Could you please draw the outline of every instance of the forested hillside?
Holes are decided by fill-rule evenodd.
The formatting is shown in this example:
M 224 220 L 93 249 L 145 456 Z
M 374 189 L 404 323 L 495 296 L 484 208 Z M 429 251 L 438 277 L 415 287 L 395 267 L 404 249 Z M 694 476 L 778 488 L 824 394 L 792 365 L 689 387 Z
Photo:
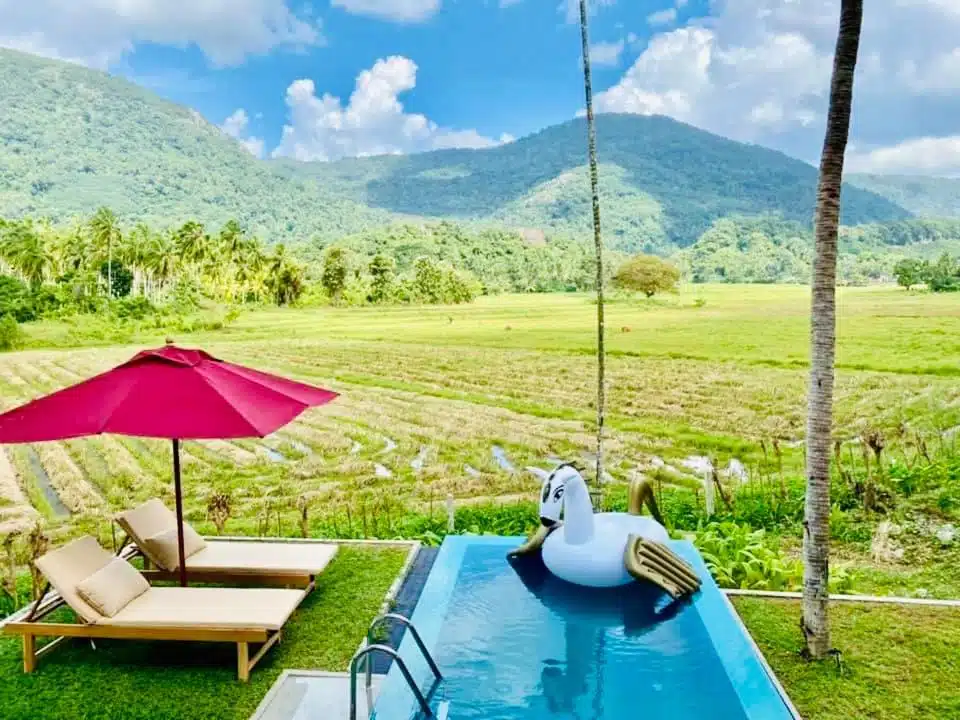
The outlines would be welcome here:
M 809 282 L 813 255 L 813 235 L 810 229 L 800 224 L 773 217 L 730 217 L 716 221 L 691 247 L 676 254 L 675 258 L 690 279 L 695 282 L 766 283 L 783 282 Z M 960 220 L 935 220 L 914 219 L 884 224 L 869 224 L 840 228 L 839 277 L 844 284 L 860 284 L 892 280 L 897 262 L 905 258 L 933 260 L 944 254 L 960 254 Z
M 853 174 L 847 178 L 849 184 L 865 189 L 882 196 L 917 216 L 952 218 L 960 218 L 960 179 L 954 179 L 937 177 Z
M 268 243 L 319 238 L 326 241 L 404 219 L 456 219 L 467 224 L 533 228 L 557 235 L 580 236 L 590 232 L 582 120 L 571 121 L 501 147 L 484 150 L 449 150 L 402 157 L 362 158 L 327 164 L 258 160 L 193 111 L 177 106 L 130 82 L 71 64 L 0 50 L 0 94 L 0 217 L 49 217 L 56 225 L 109 206 L 124 223 L 173 227 L 191 219 L 217 228 L 232 218 Z M 809 226 L 814 200 L 816 169 L 779 153 L 727 140 L 662 117 L 608 116 L 598 119 L 606 237 L 613 248 L 667 252 L 690 245 L 717 220 L 730 215 L 774 214 Z M 902 219 L 910 213 L 874 193 L 848 186 L 844 200 L 844 221 L 849 224 Z
M 154 226 L 175 226 L 192 219 L 217 227 L 233 218 L 269 242 L 316 234 L 335 236 L 389 221 L 388 213 L 367 208 L 308 181 L 281 177 L 194 111 L 175 105 L 128 81 L 75 65 L 0 49 L 0 217 L 44 216 L 59 224 L 80 216 L 89 216 L 101 206 L 109 207 L 126 223 L 144 222 Z
M 680 247 L 689 246 L 714 220 L 731 215 L 779 214 L 786 219 L 807 224 L 811 222 L 817 173 L 813 167 L 772 150 L 731 141 L 661 116 L 603 115 L 598 118 L 598 149 L 604 166 L 602 196 L 608 239 L 623 249 L 662 248 L 665 243 Z M 578 118 L 507 145 L 484 150 L 447 150 L 408 156 L 344 160 L 333 163 L 282 163 L 289 178 L 310 177 L 366 205 L 400 213 L 468 219 L 495 219 L 509 225 L 550 228 L 561 233 L 579 234 L 589 227 L 584 150 L 585 124 Z M 910 213 L 887 200 L 856 187 L 846 186 L 842 218 L 846 225 L 906 218 Z

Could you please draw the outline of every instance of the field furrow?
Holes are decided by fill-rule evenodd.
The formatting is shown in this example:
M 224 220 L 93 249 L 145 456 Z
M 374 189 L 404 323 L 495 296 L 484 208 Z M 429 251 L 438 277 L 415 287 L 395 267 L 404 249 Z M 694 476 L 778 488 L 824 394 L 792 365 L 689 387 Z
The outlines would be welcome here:
M 6 452 L 0 448 L 0 536 L 13 532 L 23 531 L 37 521 L 39 514 L 32 506 L 19 481 L 15 470 Z

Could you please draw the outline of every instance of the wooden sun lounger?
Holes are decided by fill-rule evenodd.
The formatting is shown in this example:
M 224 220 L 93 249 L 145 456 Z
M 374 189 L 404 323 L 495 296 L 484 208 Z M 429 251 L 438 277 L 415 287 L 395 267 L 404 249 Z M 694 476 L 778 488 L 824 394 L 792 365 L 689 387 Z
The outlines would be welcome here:
M 655 584 L 676 599 L 696 592 L 701 587 L 701 581 L 695 570 L 684 560 L 665 545 L 630 534 L 626 546 L 624 560 L 625 566 L 633 577 Z
M 206 538 L 207 546 L 186 559 L 186 566 L 190 579 L 199 582 L 219 582 L 302 587 L 312 591 L 317 576 L 322 573 L 338 551 L 337 544 L 292 542 L 265 542 Z M 151 582 L 159 580 L 176 580 L 178 576 L 174 569 L 164 567 L 159 558 L 151 556 L 143 540 L 155 534 L 176 527 L 176 515 L 158 499 L 152 499 L 138 507 L 119 514 L 114 518 L 150 566 L 143 573 Z
M 39 598 L 27 614 L 3 625 L 3 633 L 23 636 L 24 671 L 30 674 L 36 667 L 39 659 L 69 637 L 235 643 L 237 647 L 237 669 L 239 681 L 246 682 L 253 668 L 271 647 L 280 640 L 282 628 L 305 596 L 306 590 L 263 588 L 256 589 L 152 587 L 111 617 L 105 617 L 81 598 L 76 589 L 79 583 L 111 562 L 115 557 L 102 548 L 93 537 L 85 536 L 38 559 L 36 563 L 58 595 L 60 601 Z M 77 615 L 78 623 L 42 622 L 43 618 L 63 604 L 68 605 Z M 55 637 L 54 641 L 37 651 L 36 645 L 36 637 Z M 261 644 L 251 658 L 250 644 Z

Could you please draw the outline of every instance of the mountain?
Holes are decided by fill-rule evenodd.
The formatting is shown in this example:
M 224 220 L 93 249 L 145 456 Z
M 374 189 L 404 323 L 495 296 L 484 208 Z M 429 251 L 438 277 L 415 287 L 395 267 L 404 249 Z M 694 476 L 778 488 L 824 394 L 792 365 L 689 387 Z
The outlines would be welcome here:
M 127 225 L 140 220 L 156 225 L 179 224 L 190 218 L 215 226 L 233 217 L 270 242 L 317 237 L 325 241 L 402 219 L 447 218 L 470 224 L 496 224 L 577 236 L 588 235 L 591 229 L 583 120 L 573 120 L 503 146 L 481 150 L 446 150 L 414 155 L 354 159 L 325 164 L 258 160 L 193 111 L 173 104 L 126 80 L 71 64 L 0 50 L 0 190 L 0 216 L 46 216 L 59 223 L 109 205 Z M 717 220 L 732 215 L 773 215 L 810 226 L 817 175 L 815 168 L 777 152 L 725 139 L 663 117 L 604 115 L 598 120 L 605 230 L 609 245 L 624 250 L 648 249 L 663 252 L 690 245 Z M 873 192 L 848 186 L 844 198 L 844 223 L 888 222 L 911 216 L 907 209 Z
M 166 226 L 193 218 L 218 226 L 232 217 L 271 240 L 315 233 L 338 235 L 389 221 L 389 215 L 325 191 L 313 182 L 282 177 L 196 113 L 125 80 L 79 66 L 0 49 L 0 194 L 0 216 L 39 215 L 61 223 L 79 215 L 88 216 L 103 204 L 113 209 L 126 224 L 141 220 Z
M 690 245 L 715 219 L 736 214 L 778 214 L 788 220 L 811 223 L 818 173 L 812 166 L 766 148 L 734 142 L 661 116 L 603 115 L 598 118 L 598 152 L 608 171 L 601 176 L 607 237 L 624 249 L 656 248 L 665 242 L 681 247 Z M 589 233 L 590 219 L 585 166 L 585 121 L 579 118 L 496 148 L 480 150 L 447 150 L 407 156 L 343 160 L 335 163 L 283 163 L 283 167 L 290 178 L 312 178 L 368 206 L 398 213 L 475 220 L 493 219 L 512 225 L 545 227 L 560 232 Z M 910 216 L 906 210 L 868 191 L 849 186 L 845 187 L 843 223 L 848 224 L 894 220 Z
M 854 174 L 847 176 L 847 183 L 879 195 L 918 216 L 927 217 L 956 218 L 960 217 L 960 179 L 919 176 Z

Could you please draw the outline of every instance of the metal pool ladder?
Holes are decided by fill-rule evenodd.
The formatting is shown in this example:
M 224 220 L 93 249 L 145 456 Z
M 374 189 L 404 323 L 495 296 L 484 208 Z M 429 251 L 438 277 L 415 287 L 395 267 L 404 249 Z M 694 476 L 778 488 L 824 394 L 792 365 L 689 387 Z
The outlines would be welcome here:
M 350 663 L 350 711 L 349 720 L 357 720 L 357 706 L 356 699 L 358 666 L 361 659 L 365 664 L 365 687 L 369 699 L 372 687 L 372 670 L 371 655 L 378 652 L 389 656 L 397 665 L 414 695 L 425 718 L 435 718 L 435 714 L 430 707 L 427 698 L 420 689 L 403 660 L 396 649 L 386 644 L 373 642 L 374 633 L 380 625 L 392 621 L 398 622 L 408 629 L 435 678 L 433 687 L 442 679 L 442 675 L 434 660 L 427 649 L 418 631 L 408 618 L 398 613 L 388 613 L 377 616 L 372 622 L 367 633 L 367 644 L 355 654 Z M 443 703 L 440 712 L 445 716 L 448 710 L 448 703 Z

